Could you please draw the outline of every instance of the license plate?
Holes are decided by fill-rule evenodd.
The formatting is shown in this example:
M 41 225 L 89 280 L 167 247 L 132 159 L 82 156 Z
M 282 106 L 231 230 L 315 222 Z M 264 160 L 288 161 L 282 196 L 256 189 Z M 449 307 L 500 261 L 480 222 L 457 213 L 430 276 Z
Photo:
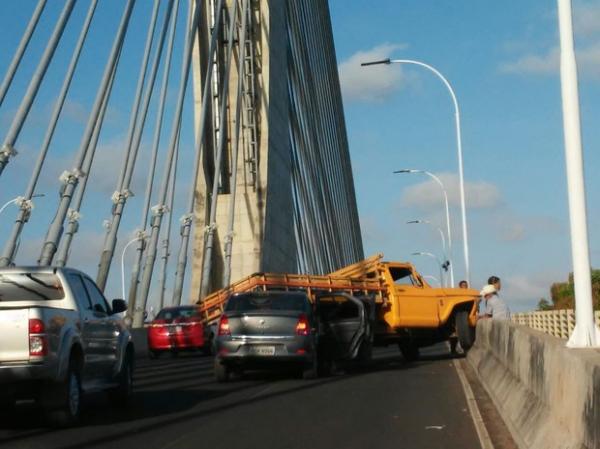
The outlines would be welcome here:
M 275 353 L 275 347 L 273 346 L 251 346 L 249 350 L 250 355 L 267 356 L 273 356 Z

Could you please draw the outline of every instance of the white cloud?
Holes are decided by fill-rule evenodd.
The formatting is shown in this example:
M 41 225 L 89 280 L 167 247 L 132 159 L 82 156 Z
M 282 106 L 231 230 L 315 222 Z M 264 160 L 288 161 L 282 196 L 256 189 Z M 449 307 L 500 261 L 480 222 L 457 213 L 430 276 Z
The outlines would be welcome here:
M 405 44 L 395 44 L 385 43 L 369 50 L 357 52 L 344 61 L 340 63 L 339 68 L 340 83 L 344 100 L 349 101 L 357 101 L 376 102 L 384 100 L 387 96 L 400 89 L 405 79 L 400 66 L 381 65 L 366 67 L 359 65 L 363 62 L 386 59 L 396 50 L 407 48 Z
M 550 299 L 550 288 L 553 282 L 561 281 L 566 276 L 555 273 L 545 272 L 547 273 L 536 273 L 529 275 L 515 275 L 502 277 L 502 296 L 510 302 L 529 302 L 536 304 L 542 298 Z
M 579 1 L 574 4 L 573 25 L 576 35 L 584 38 L 596 35 L 600 32 L 600 4 L 596 2 L 579 2 Z
M 542 55 L 526 55 L 519 58 L 515 61 L 501 64 L 500 68 L 501 72 L 517 74 L 553 74 L 558 73 L 559 63 L 559 53 L 558 48 L 554 48 Z
M 433 180 L 429 180 L 424 182 L 405 188 L 401 198 L 401 204 L 405 206 L 416 207 L 423 210 L 439 209 L 443 197 L 439 185 Z M 498 207 L 502 202 L 502 197 L 500 192 L 496 186 L 487 182 L 481 181 L 474 182 L 468 181 L 465 184 L 465 199 L 467 208 L 472 209 L 488 209 Z M 459 179 L 456 174 L 446 173 L 436 175 L 441 179 L 447 191 L 450 205 L 460 206 L 460 196 Z
M 600 2 L 579 1 L 575 3 L 573 13 L 573 27 L 575 34 L 577 63 L 581 76 L 600 79 Z M 554 45 L 543 52 L 533 52 L 519 56 L 515 60 L 502 63 L 499 68 L 501 72 L 518 74 L 553 75 L 559 74 L 560 52 L 558 45 Z M 555 11 L 547 17 L 558 27 Z

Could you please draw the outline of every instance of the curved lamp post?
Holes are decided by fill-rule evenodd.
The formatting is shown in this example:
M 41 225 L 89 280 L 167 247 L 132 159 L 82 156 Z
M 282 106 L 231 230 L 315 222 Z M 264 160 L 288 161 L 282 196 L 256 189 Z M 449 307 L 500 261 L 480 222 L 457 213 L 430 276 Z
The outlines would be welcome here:
M 450 254 L 447 252 L 446 241 L 443 230 L 431 222 L 427 220 L 412 220 L 405 223 L 410 224 L 425 224 L 429 225 L 433 228 L 439 232 L 442 244 L 442 247 L 445 260 L 443 266 L 447 271 L 449 268 L 450 274 L 450 286 L 454 288 L 454 280 L 452 266 L 452 262 L 449 255 Z
M 441 261 L 435 254 L 428 252 L 415 252 L 411 255 L 418 256 L 424 256 L 432 258 L 437 262 L 440 272 L 440 280 L 441 280 L 440 284 L 443 288 L 444 280 L 443 269 L 443 265 Z
M 458 155 L 459 181 L 460 185 L 461 208 L 463 239 L 466 279 L 470 282 L 470 274 L 469 253 L 466 216 L 465 195 L 463 169 L 462 144 L 460 120 L 460 111 L 457 99 L 454 91 L 448 80 L 436 69 L 430 65 L 419 61 L 407 59 L 388 59 L 363 63 L 360 66 L 365 66 L 385 64 L 403 64 L 416 65 L 427 69 L 436 75 L 443 83 L 446 87 L 452 99 L 455 112 L 455 120 L 456 140 Z
M 438 176 L 426 170 L 408 169 L 401 169 L 393 172 L 398 174 L 405 173 L 415 173 L 424 174 L 428 176 L 434 180 L 440 187 L 442 191 L 444 199 L 445 205 L 446 221 L 448 245 L 447 258 L 450 262 L 450 283 L 453 288 L 455 286 L 452 256 L 452 237 L 450 220 L 449 205 L 448 196 L 447 191 L 444 185 Z

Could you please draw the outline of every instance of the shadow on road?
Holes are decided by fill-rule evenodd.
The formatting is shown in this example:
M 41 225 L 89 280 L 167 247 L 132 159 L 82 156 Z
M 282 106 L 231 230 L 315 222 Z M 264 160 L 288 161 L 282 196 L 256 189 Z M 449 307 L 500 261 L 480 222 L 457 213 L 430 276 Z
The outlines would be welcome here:
M 328 384 L 341 382 L 378 372 L 410 369 L 437 361 L 454 358 L 448 354 L 424 354 L 420 362 L 406 363 L 396 348 L 380 350 L 369 366 L 365 367 L 352 366 L 344 368 L 334 376 L 308 381 L 295 381 L 283 390 L 268 392 L 258 397 L 253 396 L 224 403 L 218 399 L 227 400 L 227 396 L 263 385 L 290 382 L 290 373 L 285 371 L 255 371 L 247 373 L 241 378 L 227 384 L 214 383 L 212 371 L 212 357 L 184 356 L 177 359 L 145 360 L 140 361 L 136 376 L 136 391 L 131 405 L 126 409 L 111 408 L 104 395 L 92 395 L 88 398 L 78 431 L 89 427 L 119 425 L 119 430 L 109 431 L 104 435 L 85 441 L 85 447 L 95 447 L 131 436 L 132 426 L 123 424 L 131 423 L 135 425 L 135 433 L 139 434 L 174 425 L 285 395 L 324 386 Z M 29 438 L 34 438 L 52 432 L 69 432 L 73 429 L 64 430 L 48 428 L 43 416 L 35 407 L 31 406 L 19 407 L 16 413 L 0 421 L 0 428 L 15 432 L 11 435 L 0 435 L 0 445 Z M 82 443 L 54 447 L 65 449 L 79 449 Z M 217 402 L 212 406 L 211 401 Z

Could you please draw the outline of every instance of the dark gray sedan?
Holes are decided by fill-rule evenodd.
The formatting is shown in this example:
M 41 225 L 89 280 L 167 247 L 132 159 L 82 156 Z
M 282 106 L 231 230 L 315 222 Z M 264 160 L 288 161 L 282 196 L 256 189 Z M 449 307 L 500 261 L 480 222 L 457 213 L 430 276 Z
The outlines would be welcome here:
M 245 369 L 258 369 L 286 365 L 294 366 L 301 370 L 304 378 L 315 378 L 319 373 L 329 371 L 333 359 L 354 358 L 359 353 L 359 349 L 371 343 L 369 322 L 363 302 L 348 295 L 340 294 L 322 296 L 313 305 L 304 292 L 269 291 L 234 294 L 230 297 L 218 324 L 215 342 L 215 376 L 219 382 L 228 381 L 231 371 L 241 372 Z

